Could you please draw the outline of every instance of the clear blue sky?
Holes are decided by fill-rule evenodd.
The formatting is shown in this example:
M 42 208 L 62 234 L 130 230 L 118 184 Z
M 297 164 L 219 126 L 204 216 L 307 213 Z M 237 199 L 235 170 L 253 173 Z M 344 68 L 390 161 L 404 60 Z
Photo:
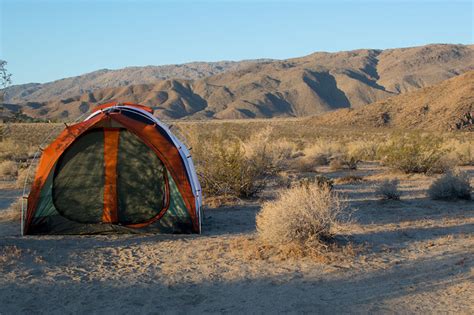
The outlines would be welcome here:
M 14 84 L 33 82 L 45 82 L 105 68 L 113 69 L 137 65 L 157 65 L 201 61 L 236 60 L 259 58 L 285 58 L 301 56 L 316 51 L 335 51 L 362 48 L 385 48 L 421 45 L 429 43 L 473 43 L 473 1 L 394 1 L 390 0 L 368 1 L 255 1 L 245 0 L 225 1 L 143 1 L 109 0 L 97 1 L 65 0 L 61 1 L 21 0 L 0 0 L 0 59 L 8 60 L 8 69 L 13 75 Z

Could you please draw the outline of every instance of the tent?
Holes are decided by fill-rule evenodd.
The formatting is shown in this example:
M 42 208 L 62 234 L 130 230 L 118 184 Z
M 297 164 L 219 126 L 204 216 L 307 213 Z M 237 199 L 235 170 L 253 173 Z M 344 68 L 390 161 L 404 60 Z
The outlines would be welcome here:
M 95 107 L 95 111 L 82 122 L 68 126 L 62 132 L 42 153 L 28 199 L 26 212 L 23 217 L 23 234 L 84 234 L 133 232 L 188 233 L 201 233 L 201 189 L 189 151 L 171 132 L 169 128 L 152 115 L 153 110 L 145 106 L 128 103 L 109 103 Z

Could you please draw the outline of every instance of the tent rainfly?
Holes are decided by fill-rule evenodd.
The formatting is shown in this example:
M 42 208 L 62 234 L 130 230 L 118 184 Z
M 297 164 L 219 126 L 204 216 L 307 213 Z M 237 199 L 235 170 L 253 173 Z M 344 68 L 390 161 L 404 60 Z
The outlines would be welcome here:
M 153 110 L 145 106 L 128 103 L 108 103 L 97 107 L 93 113 L 82 122 L 69 126 L 43 151 L 28 199 L 26 212 L 23 217 L 23 234 L 81 234 L 143 232 L 178 233 L 201 233 L 201 189 L 189 151 L 171 132 L 166 126 L 152 115 Z

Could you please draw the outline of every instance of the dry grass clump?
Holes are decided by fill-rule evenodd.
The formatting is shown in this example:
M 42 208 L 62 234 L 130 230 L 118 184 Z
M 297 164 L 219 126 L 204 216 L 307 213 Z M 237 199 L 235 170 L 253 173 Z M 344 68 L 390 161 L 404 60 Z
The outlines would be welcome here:
M 382 162 L 389 167 L 408 173 L 442 173 L 447 171 L 452 168 L 455 161 L 446 158 L 447 150 L 443 148 L 443 139 L 432 135 L 415 134 L 417 133 L 395 137 L 379 150 L 382 157 Z
M 401 194 L 401 193 L 398 188 L 399 183 L 398 179 L 394 179 L 392 180 L 386 179 L 376 187 L 375 192 L 376 196 L 377 196 L 384 200 L 400 200 Z
M 21 197 L 16 200 L 5 210 L 0 211 L 0 222 L 11 221 L 20 221 L 21 217 L 22 205 L 22 197 Z M 25 202 L 26 205 L 26 199 L 24 202 Z
M 472 188 L 470 184 L 470 180 L 468 174 L 464 172 L 454 172 L 450 171 L 445 174 L 436 180 L 431 185 L 428 190 L 428 194 L 431 199 L 438 200 L 453 200 L 460 199 L 471 200 L 471 192 Z
M 342 213 L 344 209 L 344 202 L 326 186 L 322 187 L 315 183 L 296 187 L 280 192 L 277 200 L 265 202 L 256 219 L 258 238 L 264 244 L 279 248 L 298 248 L 306 250 L 318 250 L 322 248 L 327 248 L 328 241 L 333 238 L 335 229 L 340 224 Z
M 12 178 L 17 176 L 18 172 L 18 168 L 17 163 L 13 162 L 15 161 L 6 160 L 2 162 L 0 162 L 0 178 Z

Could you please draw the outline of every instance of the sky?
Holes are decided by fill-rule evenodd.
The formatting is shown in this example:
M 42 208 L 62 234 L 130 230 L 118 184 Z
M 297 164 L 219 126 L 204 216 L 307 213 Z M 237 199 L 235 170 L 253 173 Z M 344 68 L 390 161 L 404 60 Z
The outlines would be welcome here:
M 106 68 L 115 69 L 132 66 L 175 64 L 196 61 L 239 60 L 261 58 L 273 58 L 280 59 L 303 56 L 316 51 L 336 51 L 369 48 L 381 49 L 414 46 L 432 43 L 448 43 L 473 44 L 473 1 L 380 0 L 376 1 L 319 1 L 237 0 L 205 1 L 177 0 L 173 1 L 119 0 L 0 0 L 0 59 L 8 61 L 7 69 L 12 75 L 13 84 L 36 82 L 42 83 Z

